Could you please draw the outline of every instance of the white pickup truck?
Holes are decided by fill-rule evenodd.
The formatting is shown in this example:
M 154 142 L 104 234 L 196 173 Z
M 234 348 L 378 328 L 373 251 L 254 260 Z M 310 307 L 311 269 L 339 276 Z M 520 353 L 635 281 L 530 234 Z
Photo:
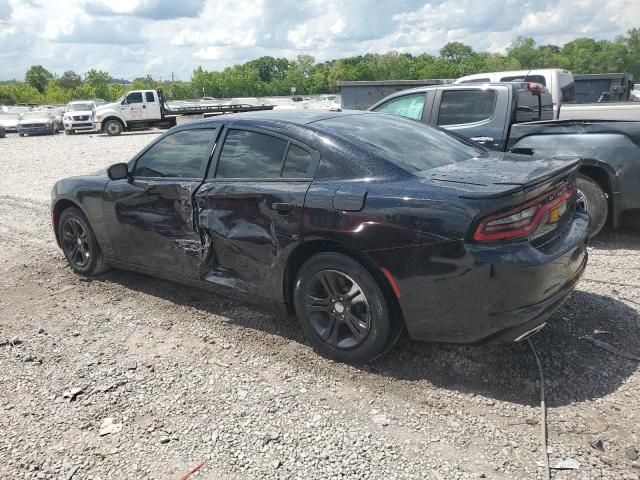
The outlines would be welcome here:
M 189 104 L 178 107 L 170 108 L 166 104 L 161 90 L 135 90 L 124 95 L 115 102 L 103 105 L 96 108 L 94 120 L 94 126 L 96 130 L 104 132 L 112 136 L 120 134 L 124 131 L 149 129 L 154 127 L 163 128 L 170 128 L 176 125 L 177 117 L 185 115 L 189 116 L 196 115 L 207 116 L 248 111 L 265 110 L 273 109 L 273 106 L 256 106 L 240 104 L 210 105 Z
M 465 76 L 457 79 L 454 83 L 479 83 L 525 81 L 541 84 L 547 87 L 552 97 L 554 113 L 554 118 L 564 120 L 613 120 L 640 121 L 640 102 L 623 101 L 619 102 L 583 103 L 575 103 L 576 95 L 576 90 L 574 78 L 571 72 L 563 69 L 534 69 L 528 70 L 483 73 Z
M 105 132 L 110 135 L 118 135 L 126 130 L 151 128 L 155 126 L 169 128 L 176 124 L 176 116 L 164 117 L 161 107 L 161 100 L 156 90 L 144 90 L 142 91 L 132 91 L 122 96 L 116 102 L 105 104 L 95 109 L 94 126 L 96 130 Z

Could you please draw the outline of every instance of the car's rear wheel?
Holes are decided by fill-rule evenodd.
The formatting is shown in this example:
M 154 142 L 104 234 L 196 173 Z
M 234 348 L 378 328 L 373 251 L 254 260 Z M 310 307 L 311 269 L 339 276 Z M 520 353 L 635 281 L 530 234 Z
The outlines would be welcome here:
M 104 260 L 102 252 L 88 221 L 82 212 L 78 208 L 72 207 L 63 211 L 58 222 L 58 233 L 62 249 L 69 264 L 77 273 L 90 276 L 99 274 L 107 270 L 108 266 Z
M 324 356 L 340 361 L 352 363 L 364 363 L 374 359 L 386 350 L 393 332 L 390 310 L 383 292 L 378 284 L 366 268 L 352 258 L 339 253 L 326 252 L 315 255 L 305 262 L 298 272 L 294 292 L 294 304 L 297 317 L 308 337 L 317 351 Z
M 577 206 L 585 211 L 590 215 L 591 219 L 589 234 L 589 238 L 592 238 L 599 234 L 606 223 L 609 209 L 608 202 L 606 194 L 599 184 L 587 176 L 579 175 L 576 182 L 577 190 Z
M 108 120 L 104 125 L 104 129 L 107 134 L 111 136 L 116 136 L 121 134 L 123 130 L 123 125 L 117 120 L 115 120 L 111 119 L 113 120 Z

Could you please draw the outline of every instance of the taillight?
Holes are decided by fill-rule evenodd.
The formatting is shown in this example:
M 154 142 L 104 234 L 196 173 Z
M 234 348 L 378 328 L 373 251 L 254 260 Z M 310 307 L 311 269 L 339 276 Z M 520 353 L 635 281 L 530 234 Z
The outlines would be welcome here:
M 475 230 L 473 240 L 480 242 L 489 242 L 499 240 L 515 239 L 527 237 L 537 229 L 543 222 L 550 227 L 547 231 L 552 230 L 566 210 L 567 202 L 576 192 L 575 185 L 562 184 L 562 186 L 531 201 L 501 213 L 495 214 L 482 219 Z

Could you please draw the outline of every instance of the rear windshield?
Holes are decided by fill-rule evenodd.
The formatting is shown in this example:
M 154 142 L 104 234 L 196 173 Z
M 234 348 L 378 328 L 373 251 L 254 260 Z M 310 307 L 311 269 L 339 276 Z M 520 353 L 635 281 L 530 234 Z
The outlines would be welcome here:
M 410 172 L 416 172 L 431 169 L 485 155 L 486 151 L 458 139 L 441 130 L 430 127 L 419 122 L 385 114 L 362 114 L 336 117 L 315 122 L 314 125 L 349 142 L 358 146 L 377 156 L 385 159 Z

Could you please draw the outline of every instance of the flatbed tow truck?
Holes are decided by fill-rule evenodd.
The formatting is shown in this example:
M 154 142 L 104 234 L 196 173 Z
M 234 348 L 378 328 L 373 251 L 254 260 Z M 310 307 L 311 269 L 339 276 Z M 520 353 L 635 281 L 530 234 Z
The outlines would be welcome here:
M 166 102 L 162 90 L 136 90 L 127 93 L 115 102 L 103 105 L 96 108 L 94 119 L 94 126 L 96 131 L 104 132 L 111 136 L 119 135 L 124 131 L 149 129 L 154 127 L 167 129 L 176 125 L 178 117 L 200 115 L 207 117 L 231 113 L 246 112 L 262 110 L 271 110 L 275 107 L 265 105 L 257 106 L 242 104 L 212 105 L 185 105 L 169 107 Z

